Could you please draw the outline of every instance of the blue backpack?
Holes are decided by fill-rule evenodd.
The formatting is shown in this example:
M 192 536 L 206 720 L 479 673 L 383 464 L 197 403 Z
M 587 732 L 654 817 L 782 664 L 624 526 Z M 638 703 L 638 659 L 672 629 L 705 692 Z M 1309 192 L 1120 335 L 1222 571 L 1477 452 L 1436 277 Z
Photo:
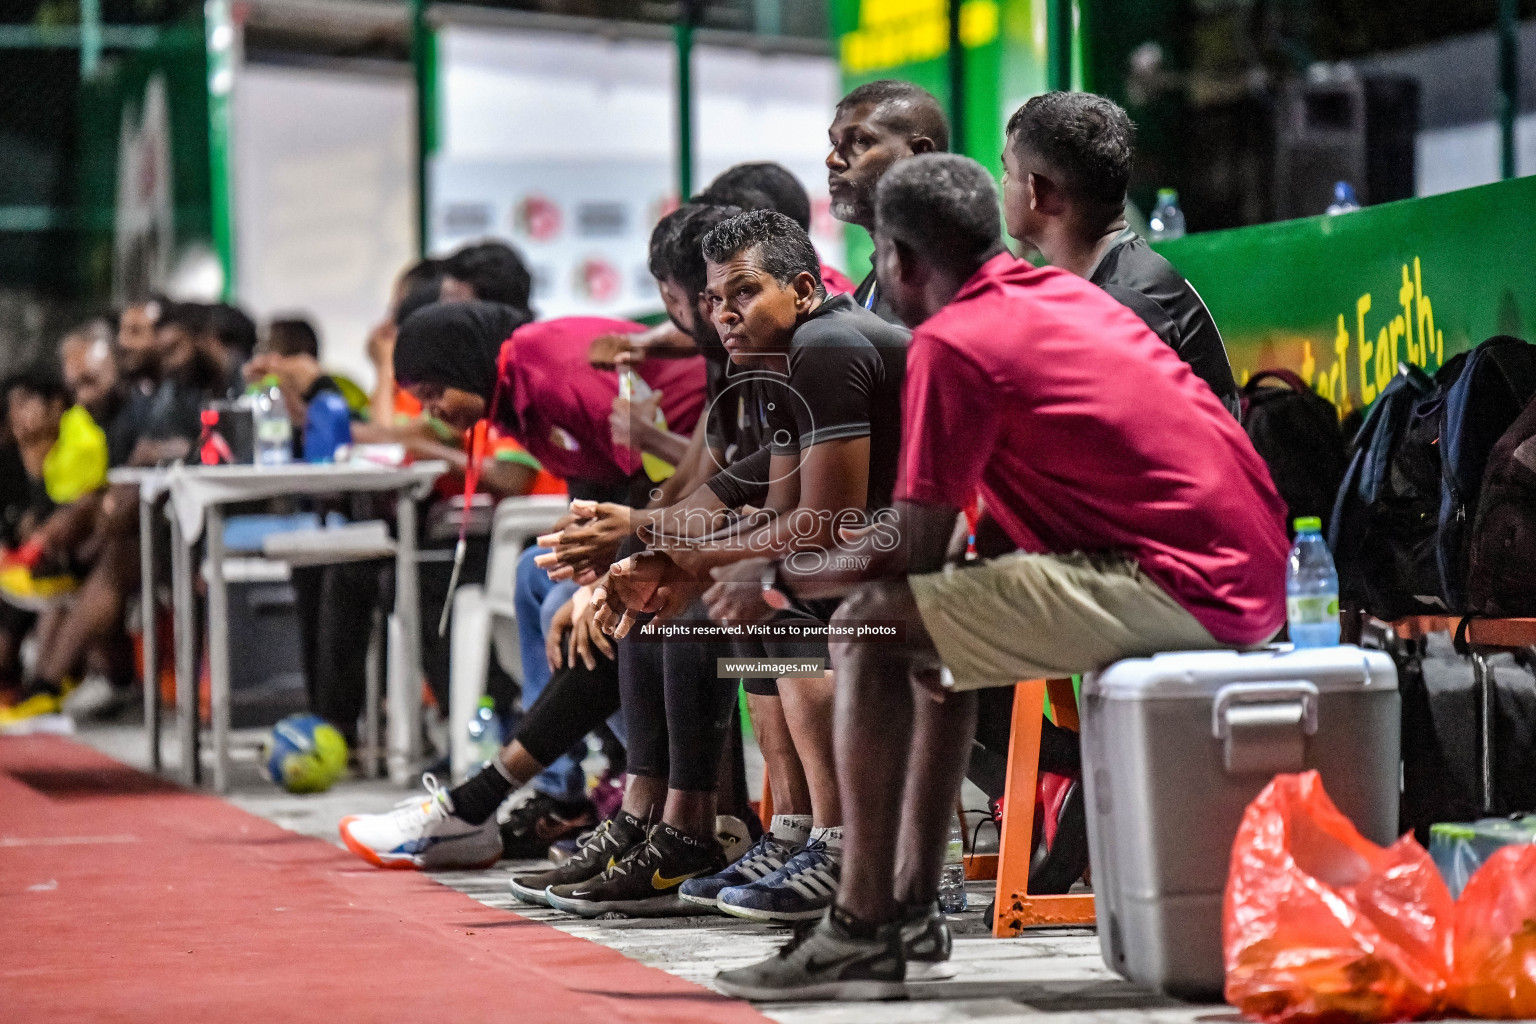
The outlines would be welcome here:
M 1467 586 L 1473 538 L 1473 523 L 1490 455 L 1495 445 L 1536 395 L 1536 348 L 1520 339 L 1503 335 L 1490 338 L 1469 353 L 1457 380 L 1446 390 L 1442 407 L 1440 455 L 1442 485 L 1438 519 L 1437 564 L 1441 580 L 1441 596 L 1452 613 L 1469 612 Z

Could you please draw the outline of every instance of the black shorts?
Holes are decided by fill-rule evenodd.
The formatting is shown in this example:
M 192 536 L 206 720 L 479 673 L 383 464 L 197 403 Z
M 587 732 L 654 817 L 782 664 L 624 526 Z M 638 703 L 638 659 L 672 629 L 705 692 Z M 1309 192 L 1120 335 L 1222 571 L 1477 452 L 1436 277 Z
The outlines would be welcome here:
M 820 658 L 829 660 L 829 645 L 825 635 L 801 640 L 768 640 L 750 639 L 733 641 L 733 656 L 742 658 L 803 659 Z M 788 609 L 777 612 L 766 621 L 770 623 L 789 621 L 826 624 L 841 603 L 839 599 L 796 602 Z M 742 685 L 748 694 L 775 697 L 779 695 L 778 680 L 771 678 L 744 678 Z

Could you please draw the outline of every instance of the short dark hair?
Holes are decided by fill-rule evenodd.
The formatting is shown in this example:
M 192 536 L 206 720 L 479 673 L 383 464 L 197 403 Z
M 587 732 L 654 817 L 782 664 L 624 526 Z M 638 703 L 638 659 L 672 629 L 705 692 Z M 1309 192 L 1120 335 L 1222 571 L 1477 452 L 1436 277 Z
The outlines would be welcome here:
M 407 293 L 417 286 L 427 284 L 439 287 L 446 271 L 444 259 L 426 258 L 414 262 L 399 274 L 403 289 Z
M 764 161 L 737 164 L 718 175 L 706 188 L 702 196 L 706 200 L 713 198 L 723 205 L 735 205 L 747 209 L 772 209 L 789 217 L 809 232 L 811 222 L 811 202 L 808 194 L 798 178 L 786 168 L 777 163 Z M 766 197 L 766 204 L 744 202 L 734 197 L 736 192 L 743 190 Z
M 743 213 L 740 207 L 689 203 L 668 216 L 676 219 L 666 240 L 661 260 L 665 272 L 657 275 L 658 279 L 669 279 L 681 286 L 691 298 L 700 295 L 705 289 L 707 274 L 702 246 L 704 240 L 716 226 Z
M 822 288 L 819 257 L 805 229 L 790 218 L 774 211 L 751 211 L 728 219 L 713 228 L 702 240 L 703 258 L 710 263 L 720 264 L 749 250 L 760 268 L 771 275 L 781 284 L 788 285 L 799 273 L 813 274 L 818 289 Z
M 1066 192 L 1113 213 L 1122 210 L 1132 170 L 1135 146 L 1135 128 L 1125 110 L 1107 98 L 1090 93 L 1056 91 L 1032 97 L 1013 114 L 1007 125 L 1008 144 L 1016 150 L 1028 149 L 1061 175 L 1059 183 Z
M 531 275 L 517 251 L 503 242 L 486 241 L 468 245 L 451 254 L 444 262 L 445 274 L 468 285 L 477 299 L 505 304 L 523 312 L 529 309 L 532 285 Z
M 948 151 L 950 128 L 944 109 L 935 96 L 921 87 L 909 82 L 892 79 L 882 79 L 856 87 L 839 101 L 836 110 L 839 114 L 854 107 L 869 104 L 875 105 L 881 121 L 910 138 L 926 137 L 932 140 L 937 150 Z
M 68 390 L 61 376 L 52 364 L 42 363 L 25 368 L 8 377 L 0 387 L 0 396 L 8 412 L 12 392 L 21 391 L 47 402 L 58 401 L 68 406 L 70 400 Z
M 973 159 L 956 154 L 921 154 L 895 163 L 880 181 L 876 195 L 876 231 L 906 245 L 917 253 L 942 265 L 975 265 L 1002 245 L 996 186 L 987 171 Z
M 213 333 L 226 348 L 235 352 L 244 360 L 253 354 L 258 342 L 257 326 L 250 316 L 237 306 L 226 303 L 219 303 L 211 306 L 209 310 Z
M 306 355 L 319 359 L 319 339 L 316 330 L 308 319 L 301 317 L 274 319 L 269 325 L 266 350 L 273 354 L 283 356 Z
M 213 326 L 211 309 L 208 305 L 192 302 L 162 303 L 159 317 L 155 324 L 157 330 L 169 327 L 179 327 L 194 337 L 201 337 L 211 332 Z

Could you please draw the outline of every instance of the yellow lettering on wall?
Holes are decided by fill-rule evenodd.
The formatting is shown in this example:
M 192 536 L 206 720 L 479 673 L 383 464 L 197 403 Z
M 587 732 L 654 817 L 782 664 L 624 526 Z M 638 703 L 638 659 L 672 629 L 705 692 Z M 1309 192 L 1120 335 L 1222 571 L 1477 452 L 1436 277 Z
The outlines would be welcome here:
M 1390 334 L 1389 325 L 1384 325 L 1379 331 L 1375 344 L 1375 373 L 1374 377 L 1378 391 L 1384 389 L 1395 373 L 1396 365 L 1396 350 Z
M 1416 256 L 1413 263 L 1414 285 L 1418 330 L 1421 345 L 1427 353 L 1431 348 L 1435 351 L 1437 363 L 1444 365 L 1443 333 L 1435 329 L 1432 305 L 1431 301 L 1423 294 L 1420 259 Z M 1423 365 L 1428 366 L 1427 355 Z
M 942 57 L 948 50 L 949 29 L 947 0 L 863 0 L 860 6 L 859 28 L 843 36 L 838 43 L 843 70 L 854 75 L 886 70 L 906 64 L 924 62 Z M 962 6 L 960 32 L 963 45 L 972 48 L 986 45 L 998 38 L 1001 18 L 998 0 L 965 0 Z
M 1347 413 L 1349 406 L 1347 382 L 1347 375 L 1344 369 L 1349 343 L 1349 336 L 1343 315 L 1338 316 L 1338 327 L 1335 343 L 1336 359 L 1329 375 L 1330 379 L 1329 393 L 1331 398 L 1339 408 L 1341 415 Z
M 1408 267 L 1405 263 L 1402 267 L 1402 286 L 1398 293 L 1398 300 L 1403 310 L 1402 319 L 1405 325 L 1406 357 L 1407 361 L 1413 364 L 1422 366 L 1426 363 L 1420 354 L 1420 346 L 1415 343 L 1413 329 L 1413 317 L 1411 307 L 1414 296 L 1414 289 L 1410 279 Z
M 1374 382 L 1368 379 L 1371 368 L 1374 345 L 1366 339 L 1365 326 L 1365 314 L 1371 309 L 1372 299 L 1370 292 L 1358 298 L 1356 304 L 1358 361 L 1360 373 L 1360 392 L 1363 403 L 1368 405 L 1375 399 L 1377 390 Z

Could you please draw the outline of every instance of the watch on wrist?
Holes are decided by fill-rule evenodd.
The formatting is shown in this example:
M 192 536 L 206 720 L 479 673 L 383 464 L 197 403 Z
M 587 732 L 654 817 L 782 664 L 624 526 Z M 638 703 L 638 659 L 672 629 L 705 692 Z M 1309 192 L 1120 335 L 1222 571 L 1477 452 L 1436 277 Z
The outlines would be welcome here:
M 764 602 L 771 608 L 777 611 L 787 610 L 790 606 L 790 598 L 784 591 L 779 588 L 779 573 L 778 562 L 769 562 L 763 571 L 761 578 L 761 589 Z

